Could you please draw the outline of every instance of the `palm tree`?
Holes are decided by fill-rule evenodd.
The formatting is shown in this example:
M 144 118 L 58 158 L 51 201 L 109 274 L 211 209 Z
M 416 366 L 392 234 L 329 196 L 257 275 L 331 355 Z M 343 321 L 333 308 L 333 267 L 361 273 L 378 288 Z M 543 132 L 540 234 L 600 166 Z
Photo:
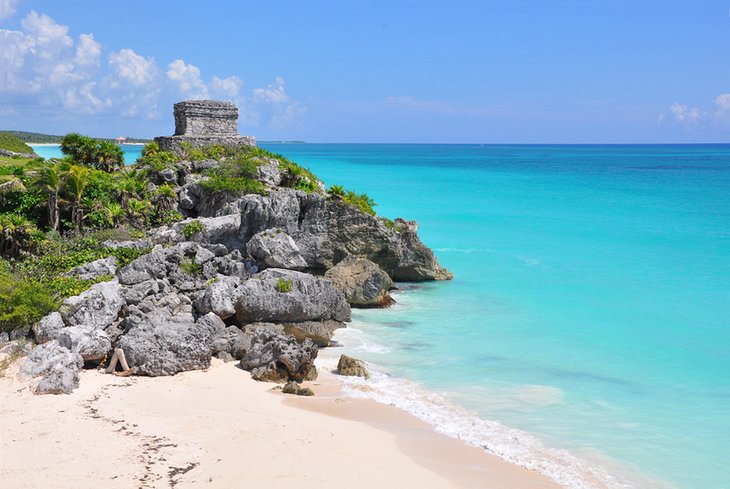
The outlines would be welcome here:
M 48 220 L 50 228 L 54 231 L 58 231 L 59 227 L 59 218 L 60 214 L 59 207 L 59 195 L 62 185 L 62 181 L 61 174 L 57 166 L 46 166 L 41 171 L 41 173 L 36 183 L 48 196 L 47 204 Z
M 174 188 L 167 184 L 164 184 L 157 188 L 155 195 L 155 202 L 157 213 L 160 214 L 170 211 L 175 210 L 177 206 L 177 194 Z
M 65 186 L 67 191 L 71 198 L 72 208 L 72 220 L 76 233 L 80 232 L 83 216 L 82 197 L 89 180 L 89 169 L 81 166 L 71 166 L 65 176 Z
M 32 223 L 23 216 L 19 214 L 2 214 L 0 217 L 0 255 L 9 258 L 15 256 L 20 250 L 21 244 L 28 236 L 33 227 Z
M 125 215 L 124 209 L 119 202 L 109 202 L 104 204 L 102 209 L 107 221 L 110 226 L 117 226 Z
M 147 212 L 150 208 L 151 204 L 148 200 L 130 199 L 127 204 L 128 204 L 127 210 L 131 221 L 141 227 L 143 226 L 146 220 L 147 216 Z
M 124 166 L 124 154 L 122 149 L 117 144 L 107 141 L 100 141 L 96 148 L 96 168 L 109 172 L 113 171 Z
M 139 199 L 144 196 L 146 188 L 146 183 L 141 174 L 135 169 L 123 171 L 118 181 L 117 190 L 122 207 L 126 210 L 128 210 L 128 203 L 130 199 Z

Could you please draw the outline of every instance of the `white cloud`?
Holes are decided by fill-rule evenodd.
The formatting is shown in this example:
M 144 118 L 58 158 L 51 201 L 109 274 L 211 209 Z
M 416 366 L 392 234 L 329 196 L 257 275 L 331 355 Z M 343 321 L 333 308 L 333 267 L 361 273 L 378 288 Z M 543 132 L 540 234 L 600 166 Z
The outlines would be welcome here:
M 159 72 L 153 58 L 146 58 L 136 53 L 131 49 L 123 49 L 118 52 L 109 54 L 109 66 L 114 76 L 134 86 L 139 87 L 153 82 Z
M 13 16 L 16 12 L 17 6 L 20 2 L 20 0 L 0 0 L 0 21 L 7 19 Z
M 214 76 L 210 83 L 210 90 L 217 95 L 221 96 L 230 100 L 234 100 L 239 97 L 240 91 L 243 86 L 243 82 L 238 76 L 231 76 L 224 79 Z
M 715 104 L 719 109 L 721 111 L 730 111 L 730 93 L 719 94 L 715 99 Z
M 274 84 L 270 84 L 265 88 L 257 88 L 253 91 L 255 99 L 277 104 L 287 102 L 289 98 L 285 91 L 285 80 L 281 77 L 276 77 Z
M 181 59 L 177 59 L 168 65 L 167 75 L 170 80 L 176 83 L 181 93 L 191 99 L 206 99 L 210 96 L 207 87 L 201 78 L 200 69 L 192 64 L 187 64 Z
M 72 37 L 69 27 L 58 23 L 47 15 L 33 11 L 20 21 L 21 27 L 16 30 L 0 29 L 0 119 L 10 120 L 37 117 L 38 113 L 48 114 L 59 113 L 67 120 L 75 114 L 89 114 L 145 118 L 168 117 L 173 103 L 183 98 L 196 99 L 214 97 L 232 101 L 239 106 L 241 124 L 282 128 L 297 124 L 307 109 L 287 96 L 284 78 L 279 77 L 265 88 L 258 88 L 243 94 L 244 81 L 235 75 L 204 78 L 199 67 L 178 58 L 162 68 L 153 58 L 126 48 L 105 55 L 102 45 L 91 32 Z M 0 20 L 15 11 L 18 1 L 0 0 Z M 159 112 L 158 107 L 163 107 L 164 115 Z
M 701 118 L 702 114 L 698 108 L 690 108 L 686 105 L 675 103 L 669 108 L 675 120 L 679 122 L 697 122 Z

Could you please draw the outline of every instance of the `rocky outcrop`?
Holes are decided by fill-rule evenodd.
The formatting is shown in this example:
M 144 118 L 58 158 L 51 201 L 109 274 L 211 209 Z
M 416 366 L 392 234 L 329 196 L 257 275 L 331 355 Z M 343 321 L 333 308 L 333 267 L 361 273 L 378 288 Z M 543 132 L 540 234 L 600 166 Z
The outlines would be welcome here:
M 236 306 L 236 316 L 240 324 L 254 322 L 295 323 L 309 321 L 322 321 L 333 320 L 343 322 L 350 320 L 350 308 L 341 292 L 333 287 L 330 282 L 302 272 L 272 268 L 261 272 L 245 282 L 238 288 L 239 296 Z
M 326 320 L 324 321 L 307 321 L 296 323 L 284 323 L 282 326 L 285 333 L 294 336 L 298 341 L 302 341 L 307 338 L 314 342 L 317 346 L 322 347 L 330 346 L 332 337 L 336 329 L 346 326 L 341 322 L 333 320 Z
M 137 375 L 157 376 L 172 375 L 184 371 L 209 368 L 211 358 L 211 343 L 218 330 L 209 322 L 196 322 L 192 314 L 188 313 L 172 314 L 162 313 L 159 308 L 157 311 L 150 311 L 143 316 L 140 321 L 119 338 L 117 345 L 124 350 L 128 362 Z
M 74 353 L 63 347 L 57 341 L 52 340 L 33 349 L 27 357 L 21 367 L 21 373 L 28 378 L 42 377 L 36 388 L 36 394 L 52 394 L 71 393 L 78 385 L 79 380 L 78 373 L 83 366 L 83 359 L 78 353 Z
M 56 339 L 60 345 L 72 352 L 79 354 L 84 361 L 96 361 L 103 360 L 112 348 L 111 341 L 105 331 L 87 326 L 72 326 L 61 329 Z
M 61 316 L 58 312 L 51 312 L 32 327 L 33 334 L 36 342 L 40 344 L 56 339 L 61 330 L 65 327 L 65 325 Z
M 342 354 L 338 362 L 337 373 L 344 376 L 358 376 L 367 379 L 371 377 L 365 365 L 362 361 L 356 359 L 343 354 Z
M 124 298 L 121 293 L 121 287 L 118 280 L 114 280 L 93 285 L 86 291 L 79 295 L 66 299 L 58 310 L 66 326 L 84 326 L 93 329 L 102 329 L 108 327 L 117 317 L 125 302 Z
M 245 353 L 240 362 L 240 367 L 251 372 L 251 376 L 256 380 L 274 382 L 313 380 L 318 376 L 314 362 L 318 352 L 317 346 L 307 339 L 300 343 L 292 336 L 281 334 L 266 328 L 257 328 L 254 334 L 251 348 Z
M 306 268 L 307 264 L 302 256 L 299 248 L 291 237 L 280 229 L 269 229 L 256 234 L 250 239 L 246 245 L 246 250 L 250 256 L 256 260 L 262 268 L 267 267 L 300 270 Z
M 353 256 L 349 256 L 325 272 L 325 278 L 331 281 L 335 287 L 343 292 L 347 301 L 353 306 L 370 307 L 387 306 L 395 301 L 387 294 L 393 283 L 391 279 L 378 265 L 367 259 Z
M 116 274 L 117 266 L 116 257 L 110 256 L 77 267 L 66 274 L 69 276 L 74 276 L 80 279 L 87 280 L 91 280 L 106 276 L 112 276 Z

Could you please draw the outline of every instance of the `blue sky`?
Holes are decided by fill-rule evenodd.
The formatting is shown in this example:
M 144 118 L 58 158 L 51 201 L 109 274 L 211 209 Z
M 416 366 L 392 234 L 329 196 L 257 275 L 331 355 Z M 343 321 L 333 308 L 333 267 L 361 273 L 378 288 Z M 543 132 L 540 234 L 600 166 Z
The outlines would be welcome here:
M 730 142 L 730 1 L 555 1 L 551 2 L 315 1 L 196 1 L 0 0 L 0 128 L 59 133 L 78 131 L 97 136 L 152 136 L 172 133 L 172 102 L 203 97 L 233 100 L 241 107 L 240 130 L 264 140 L 291 139 L 322 142 L 608 143 L 613 142 Z

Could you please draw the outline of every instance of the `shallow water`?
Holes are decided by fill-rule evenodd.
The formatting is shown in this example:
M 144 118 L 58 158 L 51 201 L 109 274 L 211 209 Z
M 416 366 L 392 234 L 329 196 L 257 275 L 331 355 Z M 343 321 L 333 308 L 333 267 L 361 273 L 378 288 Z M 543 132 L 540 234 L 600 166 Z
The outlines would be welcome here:
M 388 310 L 356 310 L 352 325 L 335 336 L 345 347 L 322 352 L 323 362 L 331 367 L 342 350 L 373 363 L 377 369 L 369 390 L 350 380 L 352 394 L 375 397 L 409 410 L 444 431 L 521 464 L 548 473 L 570 487 L 626 487 L 720 488 L 729 486 L 730 414 L 730 145 L 652 146 L 551 146 L 263 144 L 309 167 L 329 184 L 337 183 L 375 198 L 380 215 L 418 220 L 422 239 L 455 275 L 453 282 L 418 284 L 397 294 L 398 305 Z
M 393 309 L 355 311 L 353 328 L 336 336 L 350 352 L 373 363 L 393 377 L 413 382 L 384 386 L 369 394 L 391 399 L 395 391 L 405 398 L 419 390 L 439 394 L 450 409 L 465 408 L 485 422 L 496 421 L 539 437 L 542 447 L 563 448 L 584 462 L 576 470 L 574 458 L 558 459 L 550 468 L 575 485 L 620 486 L 622 481 L 637 487 L 727 487 L 730 476 L 725 460 L 730 448 L 730 236 L 730 146 L 536 146 L 307 144 L 266 146 L 310 167 L 328 183 L 339 183 L 375 198 L 381 215 L 418 220 L 423 241 L 435 249 L 441 263 L 455 273 L 454 282 L 421 284 L 400 294 Z M 460 437 L 499 437 L 495 432 L 453 413 L 433 422 Z M 507 458 L 518 452 L 522 462 L 550 457 L 530 444 L 537 441 L 521 433 L 529 448 L 508 446 L 509 435 L 501 442 Z M 402 406 L 412 411 L 436 408 L 410 400 Z M 599 467 L 614 478 L 589 473 Z

